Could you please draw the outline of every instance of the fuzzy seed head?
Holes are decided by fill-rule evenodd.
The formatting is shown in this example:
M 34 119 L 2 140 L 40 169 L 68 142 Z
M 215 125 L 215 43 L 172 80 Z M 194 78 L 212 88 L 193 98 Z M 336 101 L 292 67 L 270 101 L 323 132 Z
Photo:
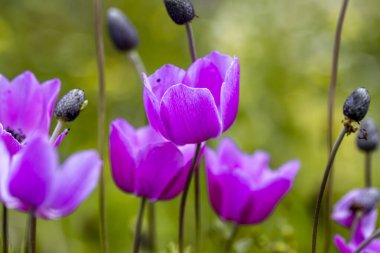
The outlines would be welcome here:
M 108 31 L 112 41 L 116 48 L 121 51 L 128 51 L 133 49 L 137 47 L 139 42 L 138 34 L 135 28 L 124 13 L 120 10 L 116 8 L 112 7 L 107 10 L 107 21 Z
M 181 25 L 191 22 L 195 15 L 194 9 L 192 3 L 188 0 L 164 0 L 165 5 L 168 13 L 171 18 L 176 24 Z
M 375 151 L 377 149 L 379 140 L 379 134 L 378 129 L 374 120 L 370 118 L 366 118 L 361 124 L 359 132 L 357 138 L 357 147 L 361 150 L 367 152 Z
M 370 96 L 368 90 L 364 88 L 358 88 L 347 98 L 344 104 L 343 109 L 343 114 L 350 119 L 357 122 L 361 121 L 365 116 L 369 108 L 370 102 Z
M 66 94 L 60 99 L 56 105 L 54 110 L 54 114 L 56 118 L 63 121 L 68 122 L 75 120 L 78 116 L 83 108 L 87 105 L 87 100 L 85 100 L 85 95 L 83 90 L 77 89 L 73 89 Z

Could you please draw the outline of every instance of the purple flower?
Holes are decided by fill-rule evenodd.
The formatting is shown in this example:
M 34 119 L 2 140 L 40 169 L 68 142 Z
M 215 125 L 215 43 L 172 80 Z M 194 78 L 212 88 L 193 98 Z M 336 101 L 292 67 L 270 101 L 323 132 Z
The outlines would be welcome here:
M 138 196 L 147 198 L 152 201 L 161 200 L 167 200 L 176 197 L 184 188 L 187 176 L 190 171 L 192 161 L 196 146 L 194 145 L 189 145 L 178 147 L 173 143 L 166 140 L 153 130 L 150 126 L 146 126 L 139 129 L 135 129 L 126 121 L 122 119 L 118 119 L 112 122 L 110 129 L 110 158 L 113 178 L 117 186 L 124 191 Z
M 10 81 L 0 74 L 0 136 L 2 136 L 9 150 L 12 155 L 19 151 L 23 143 L 37 133 L 47 134 L 49 130 L 54 104 L 60 89 L 60 81 L 57 79 L 47 81 L 41 84 L 32 73 L 27 71 Z
M 239 96 L 239 85 L 240 71 L 239 62 L 236 56 L 232 59 L 231 57 L 213 51 L 211 54 L 199 59 L 192 64 L 187 71 L 172 65 L 164 65 L 149 77 L 143 74 L 144 84 L 144 101 L 146 113 L 150 123 L 154 129 L 161 133 L 167 139 L 172 141 L 178 145 L 200 143 L 209 139 L 218 137 L 231 126 L 235 119 L 238 110 Z
M 377 217 L 377 206 L 379 195 L 378 190 L 374 188 L 365 188 L 361 189 L 356 189 L 351 191 L 341 198 L 336 204 L 333 211 L 332 218 L 333 220 L 344 227 L 351 228 L 353 222 L 357 211 L 362 211 L 362 216 L 359 222 L 358 230 L 358 236 L 362 235 L 362 239 L 368 237 L 372 232 L 375 229 Z
M 266 152 L 259 151 L 252 154 L 246 154 L 241 152 L 232 140 L 226 138 L 221 141 L 217 153 L 208 148 L 205 153 L 209 196 L 212 206 L 216 212 L 223 220 L 232 221 L 238 224 L 256 224 L 261 222 L 269 216 L 277 204 L 288 191 L 291 187 L 301 164 L 296 160 L 290 161 L 283 165 L 276 171 L 272 171 L 269 167 L 269 156 Z
M 354 253 L 357 248 L 359 247 L 362 241 L 360 242 L 353 240 L 355 241 L 349 242 L 347 243 L 344 238 L 338 235 L 337 234 L 334 238 L 334 242 L 340 253 Z M 380 251 L 380 240 L 376 239 L 375 239 L 367 246 L 361 251 L 359 252 L 364 253 L 379 253 Z
M 93 190 L 96 186 L 100 173 L 102 163 L 95 151 L 87 151 L 79 152 L 71 156 L 60 166 L 58 162 L 58 155 L 56 149 L 51 145 L 47 138 L 40 136 L 37 138 L 31 138 L 17 154 L 11 157 L 2 139 L 0 139 L 0 197 L 3 203 L 9 208 L 15 208 L 27 212 L 34 211 L 35 215 L 47 219 L 55 219 L 72 213 L 78 206 Z

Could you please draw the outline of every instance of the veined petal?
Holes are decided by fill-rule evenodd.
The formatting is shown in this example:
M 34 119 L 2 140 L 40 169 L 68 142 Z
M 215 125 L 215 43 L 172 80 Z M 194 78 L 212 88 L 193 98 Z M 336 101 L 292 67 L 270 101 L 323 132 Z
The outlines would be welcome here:
M 21 150 L 22 146 L 10 133 L 4 130 L 2 125 L 0 122 L 0 136 L 4 142 L 7 149 L 10 155 L 12 156 Z
M 211 93 L 214 99 L 216 105 L 219 109 L 220 99 L 221 89 L 223 81 L 223 77 L 219 72 L 219 70 L 215 64 L 206 58 L 200 58 L 193 63 L 186 72 L 186 76 L 184 77 L 183 84 L 195 88 L 204 88 L 208 89 Z
M 235 119 L 238 111 L 239 101 L 240 66 L 237 58 L 235 55 L 232 65 L 228 69 L 225 77 L 224 82 L 221 88 L 220 108 L 222 121 L 223 121 L 223 131 L 226 131 L 231 126 Z
M 47 219 L 54 219 L 65 216 L 71 213 L 87 198 L 97 185 L 101 170 L 102 163 L 96 151 L 89 150 L 77 153 L 69 157 L 56 173 L 54 179 L 54 187 L 45 203 L 37 210 L 37 215 Z
M 218 137 L 221 133 L 221 124 L 217 109 L 213 98 L 209 90 L 205 89 L 195 89 L 182 84 L 178 84 L 169 88 L 163 97 L 161 104 L 160 111 L 161 119 L 165 128 L 168 139 L 174 142 L 178 145 L 190 144 L 194 144 L 202 142 L 212 138 Z
M 56 101 L 60 90 L 61 83 L 59 79 L 53 79 L 45 82 L 40 85 L 40 88 L 44 96 L 44 100 L 46 104 L 46 114 L 43 116 L 41 120 L 40 127 L 42 131 L 48 131 L 50 127 L 51 121 L 52 116 L 55 104 Z
M 167 138 L 167 134 L 162 122 L 160 115 L 160 103 L 156 96 L 153 92 L 148 78 L 145 74 L 143 74 L 144 86 L 144 90 L 143 97 L 144 105 L 147 117 L 151 126 L 157 131 L 159 132 Z
M 30 141 L 19 153 L 14 156 L 12 163 L 12 172 L 9 181 L 9 191 L 12 196 L 18 199 L 30 209 L 36 209 L 45 201 L 50 190 L 54 176 L 54 172 L 58 166 L 58 158 L 54 147 L 48 142 L 47 138 L 35 138 Z
M 139 196 L 145 197 L 151 200 L 158 200 L 161 194 L 171 181 L 184 166 L 183 156 L 176 146 L 171 141 L 149 145 L 140 152 L 138 160 L 139 159 L 135 175 L 135 194 Z
M 136 164 L 134 160 L 134 152 L 130 145 L 129 137 L 127 138 L 128 125 L 124 121 L 119 119 L 112 122 L 111 126 L 109 142 L 110 148 L 110 159 L 112 174 L 114 180 L 117 186 L 124 191 L 131 193 L 134 192 Z
M 241 168 L 242 164 L 242 153 L 232 139 L 228 138 L 223 138 L 220 143 L 219 146 L 217 153 L 218 151 L 218 159 L 223 166 L 228 168 L 232 170 L 236 168 Z
M 173 65 L 167 64 L 159 68 L 156 72 L 149 76 L 149 83 L 151 90 L 159 101 L 160 101 L 163 96 L 167 90 L 167 89 L 176 84 L 182 83 L 184 77 L 186 73 L 185 70 L 182 69 Z
M 208 59 L 216 65 L 222 78 L 224 79 L 226 75 L 227 71 L 230 67 L 233 62 L 233 60 L 229 55 L 223 54 L 217 51 L 213 51 L 208 55 L 204 57 Z
M 340 235 L 335 235 L 334 238 L 334 242 L 340 253 L 353 253 L 354 251 L 354 247 L 348 245 L 343 237 L 339 236 Z

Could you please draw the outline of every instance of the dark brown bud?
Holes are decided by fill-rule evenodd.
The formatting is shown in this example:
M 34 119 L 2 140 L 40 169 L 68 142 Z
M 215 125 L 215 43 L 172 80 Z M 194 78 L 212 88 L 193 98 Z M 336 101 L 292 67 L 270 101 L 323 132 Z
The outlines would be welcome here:
M 365 116 L 369 108 L 370 102 L 370 96 L 367 89 L 363 88 L 358 88 L 347 98 L 344 104 L 343 109 L 343 114 L 348 118 L 354 121 L 358 122 L 362 120 Z
M 377 149 L 379 140 L 379 134 L 378 129 L 374 120 L 370 118 L 366 118 L 361 124 L 357 138 L 357 147 L 361 150 L 367 152 L 375 151 Z
M 189 0 L 164 0 L 165 5 L 168 13 L 171 18 L 176 24 L 181 25 L 185 24 L 192 21 L 192 20 L 195 16 L 195 14 L 193 6 Z
M 54 114 L 56 118 L 63 121 L 68 122 L 75 120 L 80 113 L 85 107 L 87 104 L 87 100 L 85 100 L 85 95 L 83 90 L 77 89 L 73 89 L 66 94 L 60 99 L 56 105 L 54 110 Z

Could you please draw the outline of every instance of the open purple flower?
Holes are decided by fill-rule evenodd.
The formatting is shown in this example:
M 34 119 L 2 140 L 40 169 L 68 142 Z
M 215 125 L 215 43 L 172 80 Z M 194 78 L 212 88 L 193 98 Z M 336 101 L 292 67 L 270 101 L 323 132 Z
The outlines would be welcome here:
M 217 52 L 212 52 L 211 54 L 199 59 L 192 64 L 187 71 L 172 65 L 164 65 L 153 74 L 148 77 L 143 73 L 144 85 L 144 101 L 146 113 L 150 123 L 154 129 L 161 133 L 164 137 L 179 145 L 199 143 L 218 136 L 229 128 L 235 120 L 238 109 L 239 99 L 239 87 L 240 69 L 237 57 L 232 58 Z
M 47 138 L 40 136 L 36 138 L 31 138 L 17 154 L 11 157 L 1 137 L 0 140 L 0 197 L 3 203 L 9 208 L 13 208 L 27 212 L 33 211 L 36 216 L 48 219 L 55 219 L 72 213 L 79 205 L 93 190 L 97 184 L 101 169 L 101 161 L 95 151 L 87 151 L 79 152 L 71 156 L 61 165 L 58 164 L 58 155 L 56 149 L 51 145 Z
M 356 241 L 348 242 L 342 237 L 340 235 L 336 235 L 334 238 L 334 242 L 336 246 L 340 253 L 354 253 L 356 249 L 360 248 L 360 242 Z M 361 251 L 359 252 L 364 253 L 379 253 L 380 251 L 380 240 L 376 239 L 375 239 Z
M 269 167 L 269 156 L 266 152 L 259 151 L 252 154 L 246 154 L 241 152 L 232 140 L 226 138 L 221 141 L 217 153 L 208 148 L 205 153 L 207 174 L 209 198 L 215 211 L 223 220 L 232 221 L 238 224 L 256 224 L 261 222 L 269 216 L 277 204 L 292 186 L 295 177 L 301 164 L 296 160 L 290 161 L 283 165 L 276 171 L 272 171 Z
M 184 188 L 187 176 L 190 172 L 192 160 L 196 146 L 194 145 L 189 145 L 178 147 L 173 143 L 166 140 L 149 126 L 147 126 L 137 129 L 133 128 L 128 122 L 122 119 L 117 119 L 111 123 L 110 132 L 110 158 L 113 178 L 117 186 L 124 191 L 138 196 L 147 198 L 151 201 L 162 200 L 167 200 L 176 197 Z
M 379 193 L 377 189 L 373 188 L 362 188 L 353 190 L 348 193 L 339 200 L 334 207 L 332 218 L 333 220 L 344 227 L 351 228 L 356 215 L 361 211 L 361 216 L 358 227 L 358 236 L 368 237 L 372 233 L 376 226 L 377 214 L 377 206 L 379 199 Z
M 47 134 L 49 130 L 54 104 L 60 89 L 60 81 L 57 79 L 47 81 L 41 84 L 31 72 L 27 71 L 10 81 L 0 74 L 0 136 L 2 136 L 11 154 L 16 153 L 21 148 L 21 144 L 25 143 L 26 139 L 30 138 L 37 133 Z

